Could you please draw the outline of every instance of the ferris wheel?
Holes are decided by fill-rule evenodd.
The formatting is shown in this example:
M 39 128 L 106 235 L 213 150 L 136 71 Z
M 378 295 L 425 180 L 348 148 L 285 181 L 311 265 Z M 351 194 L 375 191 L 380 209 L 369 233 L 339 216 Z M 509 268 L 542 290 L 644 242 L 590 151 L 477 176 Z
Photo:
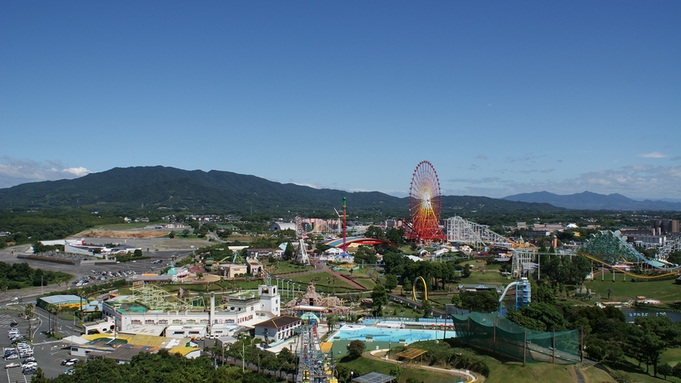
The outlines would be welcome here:
M 439 226 L 442 200 L 440 186 L 436 171 L 431 163 L 427 161 L 422 161 L 416 167 L 413 173 L 410 187 L 409 200 L 409 205 L 411 221 L 409 236 L 412 239 L 421 242 L 426 242 L 445 241 L 445 236 Z

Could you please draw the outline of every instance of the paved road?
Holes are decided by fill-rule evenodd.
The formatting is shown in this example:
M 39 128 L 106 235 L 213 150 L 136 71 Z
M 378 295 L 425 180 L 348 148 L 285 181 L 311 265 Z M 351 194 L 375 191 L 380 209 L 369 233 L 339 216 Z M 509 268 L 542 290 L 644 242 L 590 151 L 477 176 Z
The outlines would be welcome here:
M 32 344 L 36 361 L 47 377 L 53 378 L 64 372 L 66 368 L 60 364 L 61 360 L 71 358 L 69 350 L 70 345 L 63 341 L 54 340 L 43 334 L 49 330 L 51 318 L 48 313 L 41 309 L 36 309 L 36 318 L 33 322 L 31 332 L 35 334 Z M 0 310 L 0 347 L 12 347 L 9 339 L 3 330 L 8 330 L 13 319 L 19 323 L 17 327 L 25 336 L 29 330 L 28 321 L 18 317 L 19 309 L 24 307 L 21 305 L 4 305 Z M 5 369 L 5 374 L 0 373 L 0 383 L 28 382 L 31 378 L 23 375 L 20 366 L 16 368 Z M 57 326 L 62 334 L 67 335 L 80 334 L 80 330 L 73 325 L 72 321 L 59 319 Z M 4 365 L 18 360 L 8 361 L 0 360 L 0 364 Z
M 39 260 L 18 258 L 17 255 L 26 253 L 30 246 L 26 245 L 16 246 L 0 250 L 0 261 L 10 264 L 26 262 L 31 268 L 55 271 L 59 271 L 74 275 L 73 281 L 89 275 L 96 274 L 100 277 L 102 271 L 132 270 L 139 274 L 147 272 L 155 272 L 171 261 L 174 255 L 179 259 L 191 253 L 192 249 L 166 249 L 158 247 L 159 239 L 129 239 L 128 242 L 133 242 L 134 246 L 143 247 L 145 256 L 149 256 L 152 258 L 131 262 L 97 265 L 64 264 Z M 35 303 L 34 298 L 49 292 L 64 290 L 76 286 L 70 282 L 66 284 L 58 285 L 57 284 L 27 288 L 19 290 L 9 290 L 5 292 L 0 291 L 0 303 L 9 303 L 16 297 L 20 299 L 25 303 Z M 115 239 L 97 238 L 97 243 L 104 243 L 121 242 L 121 239 Z M 163 264 L 152 264 L 156 260 L 162 260 Z M 145 251 L 149 247 L 150 252 Z

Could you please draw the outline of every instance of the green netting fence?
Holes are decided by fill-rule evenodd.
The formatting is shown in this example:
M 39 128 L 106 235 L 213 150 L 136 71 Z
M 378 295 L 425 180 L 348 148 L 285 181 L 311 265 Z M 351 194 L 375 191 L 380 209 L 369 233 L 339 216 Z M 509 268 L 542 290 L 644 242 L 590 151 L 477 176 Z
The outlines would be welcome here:
M 525 328 L 514 323 L 497 313 L 481 313 L 473 312 L 467 315 L 452 315 L 457 340 L 463 343 L 514 359 L 524 362 L 547 362 L 561 364 L 572 364 L 580 361 L 580 330 L 574 330 L 555 332 L 542 332 Z

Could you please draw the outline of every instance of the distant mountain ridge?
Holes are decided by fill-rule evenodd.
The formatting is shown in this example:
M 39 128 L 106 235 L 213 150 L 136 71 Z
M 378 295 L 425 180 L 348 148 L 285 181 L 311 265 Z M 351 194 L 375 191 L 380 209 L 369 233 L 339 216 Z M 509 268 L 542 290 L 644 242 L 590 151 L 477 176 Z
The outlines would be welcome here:
M 282 184 L 251 175 L 245 175 L 224 171 L 190 171 L 169 167 L 168 166 L 117 168 L 98 173 L 92 173 L 77 179 L 28 183 L 0 190 L 0 209 L 18 209 L 37 210 L 81 208 L 100 211 L 138 211 L 147 210 L 175 212 L 212 212 L 246 214 L 259 212 L 289 216 L 298 213 L 335 218 L 334 207 L 340 209 L 343 197 L 347 197 L 349 210 L 356 214 L 361 213 L 365 216 L 408 217 L 408 198 L 400 198 L 379 192 L 351 192 L 328 189 L 319 189 L 293 184 Z M 515 202 L 485 197 L 463 196 L 442 196 L 442 218 L 469 213 L 550 211 L 563 210 L 544 203 Z
M 543 191 L 541 192 L 527 193 L 517 194 L 501 198 L 510 201 L 533 203 L 546 203 L 554 206 L 568 209 L 583 210 L 608 210 L 631 211 L 681 211 L 681 203 L 677 202 L 659 201 L 647 200 L 641 201 L 637 201 L 616 193 L 607 195 L 599 194 L 587 191 L 569 195 L 558 195 L 550 192 Z

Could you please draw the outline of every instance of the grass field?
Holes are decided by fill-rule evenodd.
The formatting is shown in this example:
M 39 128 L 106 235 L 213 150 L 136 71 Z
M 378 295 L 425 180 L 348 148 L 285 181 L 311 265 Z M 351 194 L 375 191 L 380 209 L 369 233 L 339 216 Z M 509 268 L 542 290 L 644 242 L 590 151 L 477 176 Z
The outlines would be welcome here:
M 330 292 L 334 290 L 337 292 L 352 291 L 358 291 L 354 287 L 330 273 L 325 271 L 322 271 L 314 273 L 306 274 L 290 277 L 290 279 L 297 283 L 306 284 L 313 282 L 318 291 Z M 329 283 L 329 279 L 331 279 L 332 283 Z
M 544 363 L 530 363 L 524 366 L 519 362 L 502 362 L 489 356 L 479 354 L 475 357 L 483 359 L 490 369 L 489 377 L 483 377 L 479 380 L 488 383 L 522 383 L 531 382 L 564 383 L 573 383 L 577 381 L 576 369 L 580 370 L 585 379 L 585 383 L 615 383 L 614 379 L 604 371 L 586 363 L 574 365 L 563 365 Z M 356 376 L 373 371 L 389 375 L 396 365 L 372 358 L 362 357 L 355 360 L 342 360 L 345 353 L 336 355 L 336 350 L 345 347 L 349 341 L 336 341 L 339 347 L 334 347 L 334 356 L 338 357 L 342 364 L 354 371 Z M 436 371 L 420 369 L 415 367 L 407 367 L 402 363 L 402 370 L 398 382 L 403 383 L 408 379 L 412 377 L 421 382 L 435 383 L 456 382 L 456 376 Z M 644 374 L 634 374 L 627 374 L 636 381 L 645 383 L 650 382 L 660 382 L 662 379 L 656 379 Z M 371 350 L 376 346 L 383 348 L 387 345 L 377 344 L 371 344 Z M 668 380 L 672 382 L 677 382 L 677 380 Z
M 293 273 L 303 272 L 307 271 L 314 270 L 314 267 L 308 266 L 297 265 L 287 261 L 278 261 L 275 263 L 266 263 L 265 267 L 268 272 L 273 275 L 279 275 Z
M 371 372 L 377 372 L 389 375 L 395 369 L 400 365 L 369 358 L 361 357 L 354 360 L 340 362 L 345 366 L 351 369 L 354 373 L 355 377 Z M 420 382 L 437 383 L 448 383 L 457 381 L 455 376 L 447 373 L 414 368 L 402 368 L 398 383 L 403 383 L 412 378 Z
M 354 279 L 354 281 L 369 290 L 373 290 L 376 284 L 372 279 L 368 278 L 357 278 L 359 279 Z
M 655 299 L 665 302 L 673 302 L 681 299 L 681 284 L 675 284 L 673 280 L 657 280 L 639 281 L 633 282 L 631 278 L 627 276 L 627 283 L 622 280 L 621 272 L 614 283 L 607 275 L 604 282 L 599 278 L 593 281 L 589 281 L 585 282 L 585 286 L 590 289 L 595 294 L 599 295 L 603 300 L 607 299 L 608 294 L 607 290 L 611 289 L 610 301 L 624 301 L 634 299 L 638 296 L 644 296 L 648 298 Z

